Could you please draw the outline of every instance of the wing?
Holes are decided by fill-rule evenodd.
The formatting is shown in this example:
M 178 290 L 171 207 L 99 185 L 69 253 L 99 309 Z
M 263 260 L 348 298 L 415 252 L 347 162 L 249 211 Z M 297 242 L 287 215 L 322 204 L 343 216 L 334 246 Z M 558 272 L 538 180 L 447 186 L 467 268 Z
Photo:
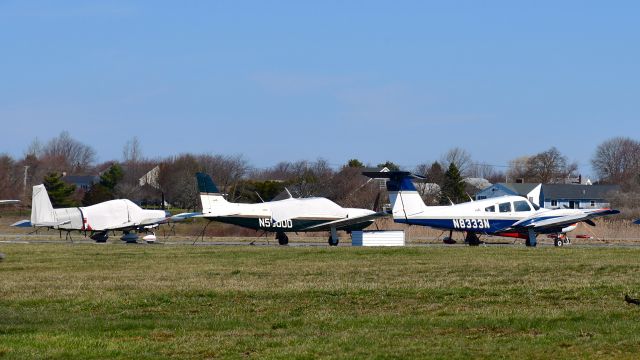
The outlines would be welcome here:
M 538 230 L 542 231 L 550 229 L 559 228 L 579 222 L 586 222 L 591 225 L 596 225 L 590 220 L 597 217 L 618 214 L 619 210 L 605 209 L 598 209 L 598 210 L 569 215 L 563 215 L 552 217 L 531 217 L 518 221 L 511 227 L 515 229 L 520 228 L 524 228 Z
M 106 230 L 124 230 L 143 229 L 147 229 L 157 227 L 158 225 L 170 223 L 183 221 L 191 217 L 195 217 L 202 213 L 182 213 L 169 217 L 153 218 L 145 219 L 137 223 L 135 222 L 128 222 L 103 229 Z
M 328 230 L 334 227 L 339 230 L 339 229 L 353 225 L 359 224 L 371 221 L 383 217 L 391 215 L 383 211 L 371 214 L 357 217 L 346 218 L 327 222 L 315 225 L 300 229 L 300 231 L 319 230 L 327 229 Z

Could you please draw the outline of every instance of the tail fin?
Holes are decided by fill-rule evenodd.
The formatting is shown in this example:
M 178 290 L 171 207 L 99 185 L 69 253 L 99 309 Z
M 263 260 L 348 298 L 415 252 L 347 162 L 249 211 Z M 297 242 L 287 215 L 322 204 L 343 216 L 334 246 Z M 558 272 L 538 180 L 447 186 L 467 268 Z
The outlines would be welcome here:
M 31 224 L 36 225 L 34 224 L 50 223 L 55 222 L 55 213 L 47 192 L 46 187 L 43 184 L 34 186 L 33 187 L 32 203 L 31 220 Z
M 390 171 L 388 172 L 363 172 L 363 175 L 375 178 L 384 178 L 388 179 L 386 184 L 392 207 L 392 212 L 395 218 L 405 218 L 423 212 L 426 206 L 414 185 L 411 179 L 423 179 L 424 177 L 407 172 L 401 171 Z
M 214 209 L 226 206 L 229 202 L 223 197 L 209 175 L 200 172 L 196 174 L 202 206 L 202 213 L 211 213 Z

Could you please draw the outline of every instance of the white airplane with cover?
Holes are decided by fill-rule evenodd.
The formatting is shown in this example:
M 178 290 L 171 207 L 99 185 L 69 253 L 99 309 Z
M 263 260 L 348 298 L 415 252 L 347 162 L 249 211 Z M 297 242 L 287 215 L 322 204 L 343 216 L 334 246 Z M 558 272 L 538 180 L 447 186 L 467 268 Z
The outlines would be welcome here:
M 116 199 L 85 207 L 58 208 L 54 209 L 52 205 L 45 186 L 41 184 L 33 187 L 31 219 L 18 222 L 10 226 L 44 228 L 66 231 L 68 237 L 71 231 L 79 231 L 89 235 L 89 237 L 97 242 L 106 242 L 109 236 L 109 232 L 122 231 L 124 235 L 121 239 L 128 242 L 135 242 L 138 238 L 137 233 L 151 233 L 144 238 L 148 241 L 155 241 L 155 236 L 151 230 L 160 224 L 181 220 L 181 218 L 173 219 L 168 211 L 160 210 L 144 210 L 128 199 Z
M 389 195 L 392 207 L 392 214 L 395 222 L 413 225 L 420 225 L 445 230 L 466 232 L 465 242 L 471 245 L 479 245 L 479 235 L 493 235 L 526 239 L 526 245 L 536 247 L 538 234 L 555 234 L 554 241 L 555 246 L 562 246 L 567 232 L 574 230 L 579 222 L 584 222 L 594 227 L 593 218 L 608 215 L 618 214 L 619 210 L 605 209 L 542 209 L 531 203 L 528 199 L 518 196 L 507 196 L 485 199 L 447 206 L 426 206 L 411 180 L 424 178 L 409 172 L 396 171 L 387 173 L 373 172 L 363 172 L 364 175 L 374 178 L 386 178 Z
M 269 232 L 274 232 L 280 245 L 288 245 L 288 232 L 307 232 L 330 231 L 328 242 L 330 246 L 337 246 L 339 241 L 337 230 L 351 231 L 361 230 L 372 224 L 376 218 L 387 216 L 387 214 L 366 209 L 356 208 L 344 208 L 328 199 L 320 197 L 304 198 L 295 198 L 291 197 L 281 200 L 253 204 L 235 203 L 228 202 L 219 191 L 209 175 L 202 173 L 196 173 L 202 206 L 202 213 L 189 215 L 189 217 L 200 217 L 219 222 L 237 225 L 247 228 Z

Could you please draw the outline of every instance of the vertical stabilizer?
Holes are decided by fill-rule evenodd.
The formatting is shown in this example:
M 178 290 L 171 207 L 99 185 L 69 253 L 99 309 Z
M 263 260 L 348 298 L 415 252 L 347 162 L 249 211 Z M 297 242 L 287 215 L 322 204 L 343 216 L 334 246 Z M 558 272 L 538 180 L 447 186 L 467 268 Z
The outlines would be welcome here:
M 46 187 L 42 184 L 40 185 L 33 186 L 32 204 L 31 219 L 31 224 L 33 225 L 45 223 L 51 223 L 56 221 L 55 217 L 55 213 L 47 192 Z
M 423 200 L 412 181 L 415 178 L 423 178 L 410 172 L 398 171 L 392 171 L 388 172 L 363 172 L 364 175 L 374 178 L 386 178 L 388 179 L 386 184 L 392 207 L 392 211 L 394 219 L 403 218 L 407 218 L 423 212 L 426 207 Z
M 212 180 L 210 176 L 204 173 L 196 173 L 196 176 L 198 184 L 202 206 L 202 212 L 206 213 L 217 212 L 215 211 L 226 207 L 230 204 L 224 198 Z

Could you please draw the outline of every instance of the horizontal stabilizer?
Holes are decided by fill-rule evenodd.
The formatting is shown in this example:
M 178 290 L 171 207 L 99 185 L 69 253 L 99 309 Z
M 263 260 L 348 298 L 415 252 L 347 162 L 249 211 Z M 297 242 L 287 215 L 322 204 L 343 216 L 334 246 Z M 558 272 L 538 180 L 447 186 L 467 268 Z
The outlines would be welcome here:
M 169 218 L 170 220 L 170 222 L 176 222 L 183 221 L 190 218 L 197 217 L 198 215 L 202 215 L 202 213 L 200 212 L 193 212 L 189 213 L 182 213 L 174 215 Z
M 370 171 L 366 171 L 361 173 L 368 177 L 376 179 L 401 179 L 405 178 L 418 179 L 426 179 L 426 177 L 406 171 L 394 171 L 382 172 Z
M 0 204 L 15 204 L 21 202 L 18 200 L 0 200 Z
M 30 221 L 28 220 L 21 220 L 15 223 L 10 225 L 12 227 L 31 227 L 32 225 Z
M 65 220 L 67 221 L 58 222 L 52 221 L 54 222 L 40 222 L 33 224 L 32 222 L 32 226 L 37 227 L 55 227 L 70 224 L 71 222 L 71 220 Z

